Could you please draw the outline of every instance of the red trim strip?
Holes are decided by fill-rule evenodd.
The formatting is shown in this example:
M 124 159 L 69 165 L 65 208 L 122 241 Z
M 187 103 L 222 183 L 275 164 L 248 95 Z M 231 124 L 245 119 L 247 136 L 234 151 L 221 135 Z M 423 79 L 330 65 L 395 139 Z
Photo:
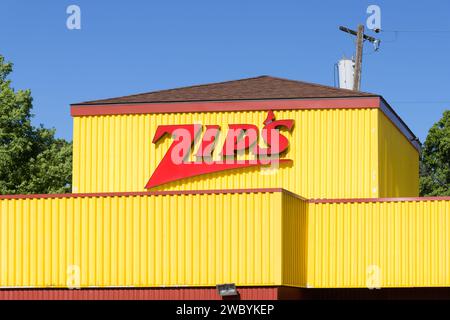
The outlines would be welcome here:
M 391 202 L 414 201 L 450 201 L 450 196 L 426 197 L 410 197 L 388 198 L 354 198 L 332 199 L 308 199 L 282 188 L 255 188 L 253 189 L 228 189 L 206 190 L 191 190 L 169 191 L 131 192 L 116 192 L 94 193 L 78 193 L 56 194 L 37 194 L 15 195 L 0 195 L 0 200 L 15 199 L 36 199 L 59 198 L 101 197 L 139 196 L 164 196 L 177 195 L 228 194 L 267 193 L 274 193 L 281 192 L 292 196 L 304 201 L 311 203 L 347 203 L 370 202 Z
M 209 112 L 232 111 L 251 111 L 274 110 L 316 109 L 356 109 L 379 108 L 380 104 L 380 97 L 369 97 L 367 98 L 343 98 L 321 99 L 283 100 L 266 100 L 244 101 L 228 101 L 206 102 L 193 102 L 159 103 L 126 104 L 104 105 L 71 105 L 71 113 L 72 117 L 79 116 L 118 115 L 137 114 L 173 113 L 188 112 Z
M 450 196 L 439 196 L 435 197 L 410 197 L 388 198 L 363 198 L 331 199 L 311 199 L 307 201 L 310 203 L 356 203 L 379 202 L 396 202 L 419 201 L 450 201 Z
M 155 196 L 178 195 L 190 195 L 213 194 L 230 194 L 235 193 L 239 194 L 250 193 L 266 193 L 285 192 L 285 190 L 281 188 L 256 188 L 254 189 L 229 189 L 207 190 L 191 190 L 169 191 L 131 192 L 117 192 L 95 193 L 78 193 L 56 194 L 36 194 L 14 195 L 0 195 L 0 200 L 11 199 L 25 199 L 60 198 L 69 198 L 92 197 L 109 197 L 132 196 Z

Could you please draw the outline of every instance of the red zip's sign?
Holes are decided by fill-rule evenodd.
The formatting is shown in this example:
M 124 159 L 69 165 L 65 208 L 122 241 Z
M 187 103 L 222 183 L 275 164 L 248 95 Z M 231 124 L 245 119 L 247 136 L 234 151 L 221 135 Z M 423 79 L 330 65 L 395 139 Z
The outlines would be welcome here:
M 289 144 L 288 138 L 280 133 L 280 129 L 291 131 L 294 125 L 294 120 L 290 119 L 284 120 L 276 120 L 273 112 L 269 111 L 261 132 L 255 124 L 229 124 L 224 143 L 221 147 L 219 160 L 213 158 L 214 151 L 218 148 L 217 143 L 221 131 L 219 125 L 206 125 L 202 137 L 203 126 L 199 124 L 177 125 L 159 125 L 152 141 L 156 145 L 165 135 L 170 135 L 173 141 L 169 148 L 146 185 L 147 189 L 178 180 L 200 175 L 233 169 L 266 165 L 277 165 L 283 163 L 292 163 L 291 159 L 279 159 L 288 150 Z M 236 155 L 248 153 L 255 155 L 251 160 L 238 160 Z M 195 145 L 201 139 L 198 149 L 194 152 L 195 161 L 189 161 Z M 258 141 L 260 135 L 267 147 L 260 147 Z

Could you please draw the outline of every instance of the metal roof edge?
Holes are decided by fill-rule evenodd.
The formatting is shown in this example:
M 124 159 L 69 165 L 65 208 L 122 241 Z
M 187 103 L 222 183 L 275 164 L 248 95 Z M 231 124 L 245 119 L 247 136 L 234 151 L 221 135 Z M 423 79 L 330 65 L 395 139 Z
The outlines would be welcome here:
M 362 203 L 385 202 L 402 202 L 425 201 L 450 201 L 450 196 L 436 196 L 434 197 L 415 197 L 379 198 L 348 198 L 326 199 L 308 199 L 308 203 L 318 204 L 335 203 Z
M 234 99 L 212 100 L 194 100 L 180 101 L 176 100 L 170 101 L 157 101 L 125 102 L 101 102 L 97 103 L 93 102 L 89 102 L 71 103 L 70 106 L 102 106 L 109 105 L 114 106 L 127 105 L 168 104 L 174 104 L 183 103 L 187 104 L 192 103 L 212 103 L 241 102 L 239 101 L 247 102 L 268 101 L 281 100 L 279 101 L 288 100 L 323 100 L 346 99 L 360 99 L 378 97 L 382 96 L 375 94 L 366 94 L 368 95 L 361 96 L 355 95 L 330 97 L 330 96 L 299 97 L 277 98 L 266 98 L 244 99 Z
M 380 97 L 380 108 L 383 112 L 402 133 L 419 152 L 421 152 L 421 145 L 420 141 L 417 137 L 401 118 L 389 104 L 381 95 Z
M 304 109 L 332 109 L 337 108 L 344 109 L 367 108 L 378 108 L 380 96 L 374 96 L 370 97 L 357 97 L 345 98 L 341 97 L 331 98 L 311 98 L 289 99 L 275 99 L 241 100 L 211 101 L 192 102 L 190 101 L 184 102 L 177 102 L 122 104 L 82 105 L 71 105 L 71 113 L 72 117 L 79 116 L 112 115 L 133 114 L 170 113 L 193 112 L 222 112 L 245 111 L 281 110 Z
M 75 193 L 53 194 L 29 194 L 7 195 L 0 195 L 0 200 L 29 199 L 39 199 L 62 198 L 74 198 L 97 197 L 118 197 L 131 196 L 129 197 L 138 196 L 160 196 L 183 195 L 200 195 L 223 194 L 266 193 L 284 192 L 284 189 L 280 188 L 253 188 L 251 189 L 225 189 L 203 190 L 190 190 L 168 191 L 153 191 L 131 192 L 114 192 L 92 193 Z

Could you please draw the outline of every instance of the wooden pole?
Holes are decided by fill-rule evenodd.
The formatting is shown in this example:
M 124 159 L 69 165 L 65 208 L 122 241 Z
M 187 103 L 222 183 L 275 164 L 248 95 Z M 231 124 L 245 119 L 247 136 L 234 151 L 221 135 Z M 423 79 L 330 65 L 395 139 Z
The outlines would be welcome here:
M 363 51 L 364 31 L 364 25 L 360 24 L 358 27 L 357 33 L 356 52 L 355 62 L 354 79 L 353 90 L 358 91 L 360 91 L 361 76 L 362 60 Z

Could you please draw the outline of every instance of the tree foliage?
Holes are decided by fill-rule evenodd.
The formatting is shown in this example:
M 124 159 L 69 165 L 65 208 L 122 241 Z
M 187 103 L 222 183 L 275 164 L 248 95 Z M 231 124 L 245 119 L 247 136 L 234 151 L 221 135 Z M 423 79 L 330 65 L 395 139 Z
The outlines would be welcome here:
M 450 195 L 450 110 L 446 110 L 443 114 L 442 118 L 430 129 L 422 150 L 420 180 L 420 192 L 422 196 L 427 196 Z
M 55 129 L 46 129 L 42 126 L 36 127 L 31 124 L 32 115 L 32 99 L 30 90 L 21 90 L 15 91 L 11 86 L 11 81 L 7 77 L 13 70 L 12 64 L 5 61 L 4 57 L 0 55 L 0 194 L 56 193 L 69 192 L 71 188 L 72 151 L 71 144 L 63 139 L 55 139 Z

